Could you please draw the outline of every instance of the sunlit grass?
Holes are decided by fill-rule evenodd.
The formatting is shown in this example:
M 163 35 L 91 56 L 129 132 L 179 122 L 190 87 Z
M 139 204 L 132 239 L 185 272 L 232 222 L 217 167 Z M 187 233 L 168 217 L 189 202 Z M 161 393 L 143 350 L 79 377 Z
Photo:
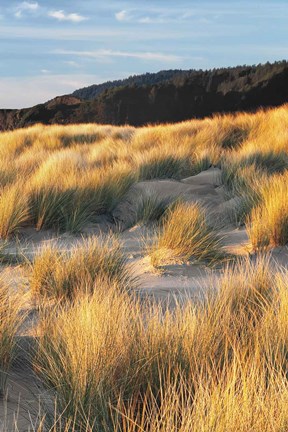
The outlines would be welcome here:
M 179 202 L 172 206 L 163 219 L 159 232 L 156 236 L 156 239 L 150 250 L 151 261 L 153 265 L 157 266 L 166 261 L 171 259 L 183 261 L 193 260 L 207 262 L 211 264 L 223 260 L 225 255 L 221 246 L 221 240 L 214 229 L 207 223 L 205 212 L 198 204 L 189 205 L 184 203 Z
M 288 198 L 287 189 L 288 175 L 286 174 L 275 176 L 262 188 L 262 197 L 261 202 L 258 206 L 254 208 L 249 219 L 248 232 L 252 245 L 256 249 L 277 246 L 285 246 L 288 242 Z
M 101 287 L 105 280 L 118 285 L 119 289 L 124 289 L 128 287 L 128 283 L 132 284 L 133 279 L 128 270 L 126 258 L 122 252 L 120 245 L 114 237 L 111 236 L 105 239 L 90 238 L 82 241 L 79 245 L 75 245 L 70 251 L 61 250 L 56 245 L 51 243 L 45 246 L 37 252 L 31 265 L 31 270 L 30 284 L 32 292 L 36 297 L 50 297 L 62 300 L 73 300 L 80 293 L 88 293 Z
M 110 216 L 132 186 L 139 181 L 147 182 L 147 193 L 133 202 L 133 224 L 155 223 L 155 238 L 149 252 L 153 265 L 159 266 L 172 263 L 195 262 L 212 265 L 225 262 L 228 257 L 223 251 L 222 239 L 213 223 L 213 209 L 177 201 L 173 204 L 149 191 L 149 181 L 158 180 L 179 181 L 215 165 L 221 169 L 223 197 L 235 203 L 229 216 L 233 223 L 246 226 L 255 254 L 248 259 L 221 267 L 219 280 L 211 279 L 205 300 L 194 303 L 189 300 L 171 310 L 165 310 L 164 306 L 148 305 L 131 295 L 135 281 L 119 244 L 115 237 L 84 239 L 73 247 L 63 240 L 63 244 L 50 244 L 38 251 L 30 264 L 26 266 L 30 287 L 40 311 L 40 323 L 34 366 L 50 395 L 56 397 L 56 409 L 48 410 L 37 431 L 70 432 L 167 432 L 207 432 L 286 431 L 288 423 L 287 406 L 288 400 L 287 365 L 288 351 L 288 275 L 270 266 L 269 260 L 260 254 L 260 250 L 286 245 L 288 241 L 287 157 L 288 151 L 288 108 L 284 107 L 247 114 L 227 115 L 178 123 L 137 128 L 99 125 L 37 126 L 0 134 L 0 235 L 4 240 L 27 226 L 77 233 L 99 220 L 101 213 Z M 18 307 L 12 302 L 11 291 L 4 287 L 0 294 L 0 368 L 3 373 L 2 390 L 15 353 L 15 337 L 21 322 Z
M 211 290 L 205 302 L 196 306 L 188 301 L 183 308 L 177 307 L 172 313 L 154 306 L 143 310 L 140 304 L 112 285 L 105 285 L 92 296 L 78 299 L 70 308 L 61 306 L 48 315 L 43 315 L 35 367 L 47 387 L 56 393 L 59 412 L 64 423 L 75 424 L 75 430 L 139 431 L 144 430 L 161 432 L 168 429 L 174 431 L 242 431 L 251 430 L 256 431 L 285 430 L 288 419 L 286 406 L 288 401 L 287 364 L 287 309 L 288 305 L 287 286 L 288 279 L 286 273 L 275 275 L 270 271 L 268 258 L 261 258 L 253 264 L 247 260 L 228 267 L 218 282 L 211 281 Z
M 17 232 L 22 226 L 28 222 L 29 218 L 29 205 L 25 196 L 21 191 L 22 186 L 20 182 L 4 187 L 0 192 L 0 238 L 6 239 L 13 233 Z
M 13 294 L 12 288 L 2 275 L 0 275 L 0 399 L 4 396 L 6 388 L 7 380 L 11 366 L 16 357 L 17 351 L 16 335 L 23 322 L 24 317 L 24 313 L 21 314 L 21 310 L 19 300 Z
M 128 126 L 88 125 L 48 126 L 40 125 L 0 134 L 0 186 L 3 192 L 3 205 L 0 209 L 0 218 L 5 226 L 3 236 L 8 236 L 16 232 L 23 223 L 39 229 L 53 228 L 61 231 L 80 232 L 89 224 L 95 222 L 99 214 L 111 213 L 120 202 L 134 182 L 162 179 L 174 179 L 179 180 L 196 174 L 214 165 L 221 167 L 223 183 L 227 194 L 227 199 L 236 198 L 230 219 L 238 225 L 245 224 L 253 209 L 260 203 L 259 186 L 265 178 L 278 173 L 284 173 L 287 168 L 288 153 L 287 138 L 288 113 L 287 106 L 264 111 L 260 110 L 254 114 L 240 114 L 216 116 L 202 120 L 192 120 L 179 123 L 135 128 Z M 4 199 L 4 195 L 14 187 L 21 190 L 21 200 Z M 30 215 L 26 221 L 27 209 Z

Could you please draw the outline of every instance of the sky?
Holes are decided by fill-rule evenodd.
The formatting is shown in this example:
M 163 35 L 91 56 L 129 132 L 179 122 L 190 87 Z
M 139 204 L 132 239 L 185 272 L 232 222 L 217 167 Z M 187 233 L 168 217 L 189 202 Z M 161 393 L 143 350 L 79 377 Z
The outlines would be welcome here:
M 70 93 L 81 87 L 127 77 L 131 75 L 168 69 L 210 69 L 216 67 L 264 63 L 288 58 L 288 0 L 263 0 L 259 1 L 213 0 L 105 0 L 30 0 L 24 1 L 0 0 L 0 108 L 22 108 L 46 101 L 58 95 Z

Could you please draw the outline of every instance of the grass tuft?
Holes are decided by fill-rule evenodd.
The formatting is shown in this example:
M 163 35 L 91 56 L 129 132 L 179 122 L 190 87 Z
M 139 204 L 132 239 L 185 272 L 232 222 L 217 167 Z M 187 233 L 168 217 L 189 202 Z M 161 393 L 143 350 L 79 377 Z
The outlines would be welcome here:
M 39 297 L 51 297 L 62 300 L 62 299 L 73 300 L 80 293 L 91 293 L 103 283 L 103 279 L 116 284 L 122 289 L 127 288 L 128 282 L 132 283 L 132 278 L 128 270 L 126 259 L 121 250 L 120 245 L 116 239 L 111 236 L 104 240 L 93 238 L 86 239 L 79 245 L 74 246 L 71 251 L 60 251 L 56 245 L 50 244 L 40 249 L 31 265 L 32 267 L 30 282 L 31 289 L 33 294 Z
M 17 232 L 23 225 L 27 224 L 29 217 L 29 207 L 25 195 L 21 194 L 21 188 L 20 184 L 15 184 L 10 186 L 3 188 L 0 194 L 0 238 L 6 239 L 12 234 Z
M 1 275 L 0 280 L 0 399 L 4 396 L 6 387 L 8 374 L 12 364 L 15 359 L 17 352 L 16 336 L 19 329 L 23 322 L 24 314 L 21 314 L 19 301 L 15 297 L 12 291 L 12 287 L 8 284 L 3 275 Z
M 78 298 L 70 307 L 62 306 L 42 317 L 35 367 L 47 388 L 57 396 L 57 407 L 63 423 L 74 425 L 74 431 L 95 431 L 99 430 L 137 432 L 141 431 L 162 432 L 167 430 L 189 432 L 212 430 L 216 432 L 252 430 L 256 432 L 284 431 L 288 421 L 287 407 L 288 395 L 287 370 L 288 366 L 287 321 L 288 299 L 287 292 L 288 274 L 281 272 L 276 276 L 272 273 L 268 258 L 261 257 L 255 262 L 244 260 L 228 267 L 216 285 L 211 280 L 211 291 L 205 302 L 196 305 L 188 301 L 183 308 L 177 306 L 173 313 L 154 306 L 144 308 L 124 292 L 120 293 L 111 285 L 105 285 L 91 296 Z
M 248 234 L 251 241 L 252 245 L 255 250 L 268 248 L 266 247 L 285 246 L 288 242 L 288 200 L 287 187 L 288 175 L 287 173 L 273 177 L 263 188 L 261 192 L 262 197 L 261 202 L 252 212 L 248 222 Z
M 142 193 L 137 202 L 134 221 L 133 220 L 133 224 L 137 224 L 159 223 L 166 211 L 171 205 L 171 200 L 168 198 L 162 198 L 158 195 L 152 191 L 149 191 L 149 193 Z
M 202 209 L 200 205 L 196 204 L 189 205 L 184 203 L 179 202 L 173 206 L 167 213 L 163 221 L 158 234 L 156 240 L 152 246 L 150 252 L 151 261 L 153 265 L 158 266 L 163 262 L 171 260 L 176 260 L 185 261 L 189 260 L 202 261 L 211 264 L 218 262 L 224 259 L 225 255 L 221 246 L 221 240 L 214 229 L 207 223 L 204 209 Z

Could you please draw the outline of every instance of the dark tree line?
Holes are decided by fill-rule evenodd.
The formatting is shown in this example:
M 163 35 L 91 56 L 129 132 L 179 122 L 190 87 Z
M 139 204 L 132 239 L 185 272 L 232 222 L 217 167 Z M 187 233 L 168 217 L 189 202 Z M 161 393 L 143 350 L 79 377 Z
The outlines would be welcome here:
M 150 86 L 169 83 L 179 87 L 195 81 L 195 85 L 201 85 L 207 87 L 207 81 L 212 83 L 220 77 L 222 82 L 221 90 L 225 91 L 229 91 L 230 83 L 238 81 L 238 90 L 240 91 L 247 86 L 255 84 L 264 78 L 268 80 L 271 76 L 287 67 L 287 61 L 283 60 L 273 63 L 268 63 L 249 66 L 245 65 L 233 67 L 220 68 L 216 68 L 209 70 L 182 70 L 178 69 L 174 70 L 163 70 L 156 73 L 147 73 L 139 75 L 134 75 L 122 80 L 107 81 L 105 83 L 93 85 L 76 90 L 72 95 L 83 100 L 92 100 L 107 91 L 107 90 L 121 88 L 129 86 L 134 87 Z

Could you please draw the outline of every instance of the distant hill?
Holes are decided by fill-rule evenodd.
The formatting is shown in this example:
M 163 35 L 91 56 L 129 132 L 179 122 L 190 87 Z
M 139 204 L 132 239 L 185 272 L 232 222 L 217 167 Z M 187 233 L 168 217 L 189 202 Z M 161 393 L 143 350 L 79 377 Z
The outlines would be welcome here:
M 77 90 L 72 93 L 72 95 L 78 98 L 85 100 L 90 100 L 94 99 L 106 90 L 113 88 L 135 85 L 139 87 L 140 86 L 149 85 L 153 85 L 166 82 L 174 78 L 179 75 L 187 74 L 190 71 L 174 70 L 165 70 L 155 73 L 146 73 L 144 74 L 131 76 L 125 79 L 120 80 L 108 81 L 101 84 L 97 84 L 82 88 Z
M 184 71 L 176 70 L 163 71 L 153 74 L 147 74 L 131 77 L 126 80 L 120 80 L 87 87 L 76 91 L 72 95 L 60 96 L 50 101 L 31 108 L 16 110 L 0 110 L 0 129 L 4 130 L 27 126 L 37 123 L 52 124 L 58 123 L 63 124 L 88 122 L 105 123 L 120 125 L 122 124 L 141 125 L 149 123 L 174 122 L 192 118 L 201 118 L 217 113 L 255 110 L 260 107 L 277 106 L 288 102 L 288 62 L 282 61 L 271 64 L 267 63 L 263 65 L 215 69 L 207 71 L 197 70 Z

